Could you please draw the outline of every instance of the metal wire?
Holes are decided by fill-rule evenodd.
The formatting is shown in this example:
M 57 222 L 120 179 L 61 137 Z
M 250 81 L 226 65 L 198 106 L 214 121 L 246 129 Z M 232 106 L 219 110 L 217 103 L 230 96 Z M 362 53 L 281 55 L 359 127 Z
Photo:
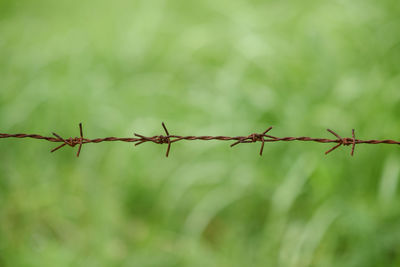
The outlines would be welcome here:
M 361 144 L 387 144 L 400 145 L 400 141 L 385 139 L 387 140 L 364 140 L 356 139 L 355 134 L 355 130 L 353 129 L 351 138 L 343 138 L 332 130 L 328 129 L 326 130 L 337 138 L 333 139 L 304 137 L 277 137 L 266 134 L 271 131 L 273 127 L 270 127 L 262 133 L 253 133 L 247 136 L 189 136 L 171 135 L 163 122 L 162 125 L 165 135 L 146 136 L 135 133 L 133 138 L 126 138 L 112 137 L 89 139 L 84 137 L 83 132 L 82 123 L 79 124 L 80 136 L 77 137 L 65 139 L 53 132 L 53 137 L 49 137 L 36 134 L 12 134 L 0 133 L 0 138 L 28 138 L 48 141 L 61 144 L 50 151 L 54 152 L 66 146 L 74 147 L 78 145 L 77 157 L 79 157 L 83 145 L 90 143 L 112 142 L 116 141 L 133 143 L 137 146 L 149 142 L 157 144 L 167 144 L 166 157 L 169 156 L 172 144 L 184 140 L 190 141 L 199 140 L 208 141 L 212 140 L 225 141 L 234 141 L 234 143 L 229 146 L 233 147 L 239 144 L 261 142 L 260 152 L 259 150 L 260 157 L 263 153 L 264 145 L 267 142 L 279 142 L 298 141 L 324 143 L 337 143 L 324 154 L 328 154 L 341 146 L 351 146 L 351 155 L 353 157 L 356 145 Z

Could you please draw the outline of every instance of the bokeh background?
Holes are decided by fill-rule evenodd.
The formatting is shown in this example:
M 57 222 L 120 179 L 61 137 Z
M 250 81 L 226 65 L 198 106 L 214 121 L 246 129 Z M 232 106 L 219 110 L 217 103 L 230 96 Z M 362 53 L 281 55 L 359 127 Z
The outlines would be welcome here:
M 112 136 L 129 137 L 135 132 L 149 135 L 162 134 L 161 122 L 165 121 L 171 133 L 186 135 L 245 135 L 274 126 L 273 134 L 279 136 L 296 136 L 331 137 L 326 128 L 334 129 L 343 136 L 350 136 L 354 127 L 358 138 L 400 139 L 400 5 L 398 0 L 307 1 L 207 0 L 65 1 L 24 1 L 0 0 L 0 132 L 13 133 L 23 132 L 50 135 L 53 131 L 65 137 L 78 136 L 78 123 L 82 121 L 87 138 Z M 398 187 L 400 151 L 396 146 L 359 145 L 352 159 L 349 147 L 341 148 L 328 156 L 323 154 L 331 145 L 298 142 L 266 144 L 263 157 L 258 156 L 259 144 L 240 145 L 232 149 L 224 142 L 181 142 L 174 145 L 168 160 L 164 155 L 166 147 L 152 144 L 137 147 L 124 143 L 106 143 L 84 146 L 79 160 L 75 156 L 76 150 L 67 147 L 54 154 L 48 153 L 54 144 L 33 140 L 2 139 L 0 143 L 0 266 L 400 266 L 400 209 Z

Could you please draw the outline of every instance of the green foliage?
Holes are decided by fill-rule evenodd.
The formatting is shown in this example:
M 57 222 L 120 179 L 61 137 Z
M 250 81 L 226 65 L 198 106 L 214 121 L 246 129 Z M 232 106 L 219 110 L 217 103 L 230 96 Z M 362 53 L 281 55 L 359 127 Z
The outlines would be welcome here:
M 85 135 L 89 137 L 132 136 L 134 132 L 150 135 L 162 133 L 161 121 L 165 121 L 171 133 L 202 135 L 243 135 L 262 131 L 271 125 L 276 126 L 271 133 L 280 136 L 292 135 L 329 136 L 328 127 L 349 138 L 354 127 L 358 138 L 399 138 L 400 92 L 400 5 L 397 0 L 311 1 L 210 1 L 167 0 L 117 1 L 22 1 L 0 0 L 0 132 L 25 132 L 49 135 L 54 131 L 66 137 L 79 135 L 77 124 L 83 122 Z M 239 145 L 231 150 L 227 143 L 182 142 L 173 146 L 168 160 L 164 156 L 166 147 L 148 144 L 137 147 L 122 143 L 108 143 L 84 146 L 80 158 L 75 158 L 76 149 L 65 148 L 52 155 L 50 143 L 30 140 L 0 140 L 0 266 L 400 266 L 400 200 L 397 188 L 400 168 L 398 148 L 391 146 L 357 145 L 354 159 L 349 156 L 349 147 L 341 148 L 325 158 L 323 154 L 330 145 L 307 143 L 288 143 L 266 144 L 263 158 L 258 157 L 259 145 Z

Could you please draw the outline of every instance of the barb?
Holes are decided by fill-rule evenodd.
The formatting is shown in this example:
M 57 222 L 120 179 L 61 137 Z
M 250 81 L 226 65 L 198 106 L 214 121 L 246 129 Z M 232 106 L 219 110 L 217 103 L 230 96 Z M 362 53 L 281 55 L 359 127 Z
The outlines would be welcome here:
M 172 141 L 171 143 L 170 135 L 164 123 L 165 122 L 162 122 L 162 126 L 166 134 L 166 136 L 161 135 L 150 137 L 146 137 L 142 135 L 135 133 L 134 134 L 135 136 L 140 137 L 140 140 L 137 141 L 139 142 L 134 145 L 137 146 L 146 142 L 152 142 L 158 144 L 163 144 L 167 143 L 168 145 L 166 153 L 166 157 L 170 156 L 169 155 L 170 150 Z
M 343 138 L 333 130 L 327 129 L 328 132 L 335 136 L 335 139 L 304 137 L 276 137 L 268 134 L 272 129 L 272 127 L 267 128 L 263 133 L 255 133 L 245 136 L 189 136 L 171 135 L 168 130 L 164 122 L 162 124 L 165 135 L 144 136 L 140 134 L 134 133 L 134 137 L 123 138 L 115 137 L 111 137 L 91 139 L 85 138 L 83 134 L 82 123 L 79 124 L 80 137 L 77 137 L 65 139 L 56 133 L 52 133 L 54 137 L 49 137 L 36 134 L 12 134 L 0 133 L 0 139 L 5 138 L 27 138 L 47 141 L 61 144 L 51 150 L 52 153 L 66 146 L 74 147 L 78 144 L 78 148 L 76 156 L 79 157 L 81 152 L 82 146 L 89 143 L 114 142 L 115 141 L 133 143 L 137 146 L 148 142 L 158 144 L 167 144 L 166 157 L 168 157 L 170 153 L 172 143 L 185 140 L 190 141 L 198 140 L 207 141 L 215 140 L 218 141 L 235 141 L 229 146 L 233 147 L 239 144 L 254 143 L 261 142 L 259 153 L 262 157 L 265 143 L 270 142 L 282 142 L 297 141 L 323 143 L 336 143 L 333 147 L 326 151 L 325 154 L 328 154 L 335 150 L 341 146 L 351 146 L 351 156 L 354 156 L 355 147 L 359 144 L 383 144 L 400 145 L 400 141 L 387 139 L 383 140 L 364 140 L 356 139 L 354 128 L 352 131 L 352 137 Z
M 79 123 L 80 134 L 80 138 L 76 137 L 74 138 L 70 138 L 66 140 L 61 137 L 57 134 L 53 132 L 52 134 L 59 139 L 55 141 L 63 142 L 64 143 L 51 150 L 51 153 L 56 151 L 65 146 L 66 145 L 70 146 L 71 147 L 75 147 L 78 143 L 79 145 L 77 153 L 77 157 L 79 157 L 84 140 L 82 127 L 82 123 Z
M 352 145 L 351 156 L 354 156 L 355 145 L 359 143 L 356 141 L 360 141 L 361 140 L 356 140 L 355 135 L 355 131 L 356 130 L 352 129 L 352 138 L 343 138 L 335 132 L 332 130 L 328 129 L 326 130 L 338 138 L 337 139 L 336 142 L 339 143 L 324 153 L 326 154 L 326 155 L 333 151 L 339 147 L 343 145 L 344 146 Z
M 277 140 L 277 138 L 273 136 L 267 135 L 266 135 L 273 127 L 271 126 L 261 134 L 253 133 L 246 137 L 244 137 L 232 144 L 231 143 L 231 147 L 235 146 L 240 143 L 254 143 L 260 141 L 261 143 L 261 145 L 259 155 L 262 156 L 263 150 L 264 149 L 265 137 L 270 138 L 274 140 Z

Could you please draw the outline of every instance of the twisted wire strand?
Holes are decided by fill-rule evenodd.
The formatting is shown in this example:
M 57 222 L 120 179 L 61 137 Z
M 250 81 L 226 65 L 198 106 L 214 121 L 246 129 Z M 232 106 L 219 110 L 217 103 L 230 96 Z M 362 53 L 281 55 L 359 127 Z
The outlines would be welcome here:
M 170 134 L 165 124 L 162 122 L 162 127 L 166 135 L 145 136 L 140 134 L 134 133 L 134 137 L 125 137 L 127 138 L 113 137 L 97 138 L 91 139 L 84 137 L 82 123 L 79 123 L 79 137 L 72 137 L 65 139 L 56 133 L 53 133 L 53 136 L 44 136 L 37 134 L 26 134 L 22 133 L 16 134 L 12 134 L 0 133 L 0 138 L 27 138 L 47 141 L 61 144 L 51 150 L 52 153 L 66 146 L 73 147 L 78 146 L 78 148 L 76 156 L 79 158 L 83 145 L 91 143 L 112 142 L 123 142 L 132 143 L 136 146 L 140 145 L 144 143 L 167 144 L 166 157 L 168 157 L 170 153 L 172 144 L 181 141 L 196 141 L 194 140 L 210 141 L 214 140 L 221 141 L 235 141 L 229 146 L 233 147 L 239 144 L 241 144 L 261 142 L 259 154 L 262 156 L 265 144 L 265 143 L 276 142 L 286 142 L 297 141 L 323 143 L 336 143 L 333 147 L 326 151 L 325 154 L 328 154 L 335 150 L 341 146 L 351 146 L 351 156 L 354 156 L 355 147 L 359 144 L 383 144 L 400 145 L 400 141 L 387 139 L 381 140 L 366 140 L 356 139 L 354 128 L 352 131 L 352 137 L 347 137 L 343 138 L 331 129 L 326 130 L 333 135 L 336 139 L 304 137 L 306 136 L 296 137 L 278 137 L 266 134 L 271 131 L 273 127 L 269 127 L 263 133 L 255 133 L 245 136 L 183 136 Z

